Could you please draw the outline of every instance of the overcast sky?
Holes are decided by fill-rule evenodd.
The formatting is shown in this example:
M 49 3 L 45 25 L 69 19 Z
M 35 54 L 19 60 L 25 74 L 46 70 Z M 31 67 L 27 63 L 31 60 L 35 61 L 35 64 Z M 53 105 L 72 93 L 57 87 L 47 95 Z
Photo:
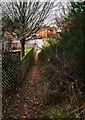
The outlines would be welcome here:
M 41 1 L 45 2 L 54 1 L 60 1 L 64 3 L 68 1 L 76 2 L 80 2 L 85 1 L 85 0 L 34 0 L 35 1 Z M 7 2 L 10 1 L 15 1 L 13 0 L 0 0 L 0 2 L 7 1 Z M 17 1 L 30 1 L 28 0 L 14 0 Z M 32 1 L 33 1 L 33 0 L 32 0 Z
M 36 2 L 34 1 L 38 2 L 36 1 L 47 2 L 55 2 L 55 4 L 61 1 L 64 5 L 67 0 L 31 0 L 33 2 L 33 1 Z M 7 2 L 11 2 L 9 1 L 13 2 L 13 1 L 17 2 L 22 1 L 27 1 L 25 2 L 30 1 L 30 0 L 0 0 L 0 3 L 5 2 L 3 1 Z M 1 19 L 1 14 L 2 14 L 0 10 L 0 17 Z
M 35 2 L 39 1 L 44 2 L 55 2 L 56 5 L 58 2 L 62 2 L 63 6 L 64 5 L 69 1 L 76 2 L 85 1 L 85 0 L 32 0 L 31 1 L 37 1 Z M 11 1 L 11 2 L 16 1 L 14 2 L 25 1 L 30 1 L 28 0 L 0 0 L 0 3 L 6 1 L 6 2 L 10 2 Z M 53 17 L 55 13 L 53 11 L 51 18 Z M 2 15 L 2 14 L 0 9 L 0 19 Z
M 85 0 L 34 0 L 35 1 L 40 1 L 45 2 L 56 1 L 60 1 L 64 3 L 68 1 L 76 2 L 80 2 L 85 1 Z M 28 0 L 0 0 L 0 2 L 7 1 L 7 2 L 12 1 L 30 1 Z M 32 1 L 33 1 L 33 0 L 32 0 Z

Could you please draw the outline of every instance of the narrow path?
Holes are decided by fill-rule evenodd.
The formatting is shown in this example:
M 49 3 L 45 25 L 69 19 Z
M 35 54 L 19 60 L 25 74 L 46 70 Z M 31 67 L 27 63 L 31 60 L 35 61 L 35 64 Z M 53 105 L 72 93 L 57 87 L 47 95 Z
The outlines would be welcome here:
M 40 67 L 41 64 L 39 60 L 38 59 L 38 52 L 40 51 L 37 51 L 37 54 L 36 54 L 34 62 L 33 61 L 32 65 L 28 71 L 26 78 L 24 82 L 21 87 L 20 89 L 19 87 L 17 94 L 14 96 L 9 105 L 9 107 L 13 113 L 16 119 L 17 120 L 27 120 L 25 119 L 29 120 L 30 118 L 30 120 L 35 118 L 39 118 L 38 117 L 41 113 L 43 107 L 44 101 L 43 102 L 44 98 L 44 95 L 43 90 L 40 84 L 39 85 L 40 75 L 40 69 L 41 65 Z

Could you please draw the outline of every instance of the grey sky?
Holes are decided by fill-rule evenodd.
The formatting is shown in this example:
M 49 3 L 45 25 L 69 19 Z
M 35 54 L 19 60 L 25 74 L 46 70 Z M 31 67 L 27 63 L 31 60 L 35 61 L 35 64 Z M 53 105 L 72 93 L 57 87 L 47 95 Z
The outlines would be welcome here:
M 62 3 L 65 7 L 65 4 L 69 1 L 77 2 L 84 1 L 85 1 L 85 0 L 33 0 L 31 1 L 35 1 L 38 2 L 36 1 L 47 2 L 55 2 L 56 5 L 58 2 L 62 2 Z M 6 1 L 6 2 L 10 2 L 11 1 L 11 2 L 16 1 L 14 2 L 25 1 L 30 1 L 30 0 L 0 0 L 0 3 Z M 55 13 L 55 11 L 57 11 L 58 7 L 55 8 L 57 9 L 53 11 L 51 11 L 53 12 L 49 14 L 51 14 L 51 19 L 56 16 L 54 15 Z M 2 15 L 2 14 L 0 9 L 0 19 Z M 58 11 L 57 14 L 59 14 Z M 61 10 L 61 12 L 62 12 L 62 11 Z M 48 21 L 48 20 L 47 19 L 47 21 Z
M 60 1 L 64 3 L 68 1 L 76 2 L 80 2 L 85 1 L 85 0 L 34 0 L 35 1 L 47 2 L 54 1 Z M 7 2 L 12 1 L 30 1 L 28 0 L 0 0 L 0 2 L 7 1 Z M 33 1 L 33 0 L 32 0 L 32 1 Z

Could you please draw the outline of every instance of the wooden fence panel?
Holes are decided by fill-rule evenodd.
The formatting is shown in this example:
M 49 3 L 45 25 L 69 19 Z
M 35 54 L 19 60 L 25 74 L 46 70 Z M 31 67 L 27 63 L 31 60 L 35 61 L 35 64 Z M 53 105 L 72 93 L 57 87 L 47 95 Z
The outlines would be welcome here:
M 33 49 L 22 59 L 21 64 L 21 68 L 22 74 L 21 72 L 22 82 L 24 78 L 30 65 L 32 60 L 33 60 Z

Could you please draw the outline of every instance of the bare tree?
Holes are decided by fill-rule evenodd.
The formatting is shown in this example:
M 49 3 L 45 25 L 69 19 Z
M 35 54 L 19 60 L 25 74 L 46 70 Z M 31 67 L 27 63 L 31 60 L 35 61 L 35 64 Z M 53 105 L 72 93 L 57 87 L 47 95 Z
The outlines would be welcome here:
M 57 10 L 55 10 L 55 13 L 54 22 L 57 27 L 57 29 L 60 29 L 61 31 L 63 24 L 62 20 L 63 22 L 67 16 L 68 13 L 70 8 L 70 2 L 68 2 L 64 4 L 61 3 L 63 2 L 59 2 Z
M 18 3 L 16 2 L 5 2 L 1 3 L 0 7 L 2 8 L 2 12 L 3 16 L 7 17 L 12 21 L 12 25 L 14 32 L 16 32 L 21 42 L 22 50 L 22 58 L 24 55 L 24 50 L 25 42 L 26 38 L 30 36 L 34 33 L 39 29 L 41 28 L 41 27 L 44 23 L 44 22 L 47 18 L 49 14 L 53 7 L 53 2 L 39 2 L 41 1 L 35 2 L 31 2 L 31 0 L 28 2 L 23 2 L 19 1 Z

